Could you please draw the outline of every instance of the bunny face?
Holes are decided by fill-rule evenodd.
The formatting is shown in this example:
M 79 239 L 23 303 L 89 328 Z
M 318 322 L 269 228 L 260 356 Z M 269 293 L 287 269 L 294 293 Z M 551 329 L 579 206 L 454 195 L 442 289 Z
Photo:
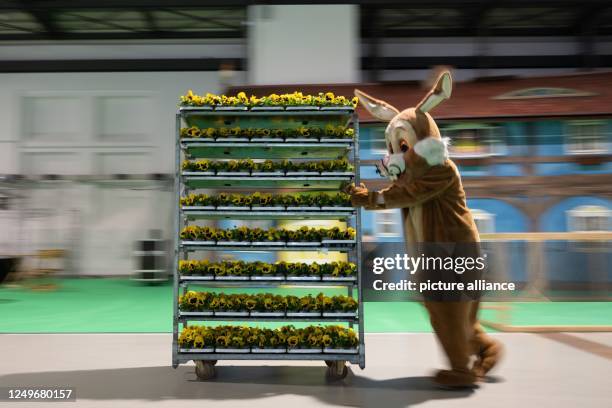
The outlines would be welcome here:
M 449 72 L 445 71 L 438 77 L 434 86 L 426 95 L 417 106 L 400 111 L 384 101 L 372 97 L 356 89 L 355 94 L 359 99 L 362 105 L 375 117 L 381 120 L 389 122 L 385 132 L 385 138 L 388 154 L 379 167 L 379 172 L 394 181 L 405 169 L 404 155 L 420 141 L 429 137 L 440 139 L 441 137 L 439 129 L 428 111 L 432 109 L 444 100 L 450 98 L 452 86 L 452 79 Z
M 401 118 L 402 114 L 400 113 L 391 120 L 388 125 L 385 132 L 385 139 L 388 153 L 390 154 L 406 153 L 411 148 L 413 148 L 418 141 L 417 135 L 411 123 Z

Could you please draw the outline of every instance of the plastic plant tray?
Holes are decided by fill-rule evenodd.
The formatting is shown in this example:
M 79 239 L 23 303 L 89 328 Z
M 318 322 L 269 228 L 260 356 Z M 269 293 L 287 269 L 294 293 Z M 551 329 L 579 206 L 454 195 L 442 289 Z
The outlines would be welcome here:
M 283 111 L 284 109 L 284 107 L 280 106 L 253 106 L 255 107 L 251 107 L 251 111 Z
M 249 207 L 235 206 L 219 206 L 215 209 L 218 211 L 251 211 L 251 208 Z
M 324 239 L 320 242 L 324 245 L 341 245 L 354 244 L 356 243 L 355 239 L 347 240 L 338 240 Z
M 278 247 L 286 246 L 286 242 L 282 241 L 273 241 L 269 242 L 261 241 L 257 241 L 255 242 L 251 242 L 252 246 L 280 246 Z
M 357 354 L 359 350 L 358 348 L 350 348 L 346 349 L 342 348 L 324 348 L 322 353 L 331 354 Z
M 319 176 L 321 175 L 320 172 L 312 171 L 288 171 L 287 170 L 286 175 L 289 176 L 305 177 L 314 176 Z
M 234 348 L 216 347 L 215 350 L 216 353 L 230 353 L 243 354 L 250 353 L 250 348 Z
M 321 317 L 321 313 L 319 312 L 301 312 L 287 311 L 286 313 L 287 317 L 307 317 L 305 318 L 312 317 Z
M 288 348 L 286 353 L 293 354 L 313 354 L 322 353 L 322 349 L 320 348 Z
M 321 206 L 321 211 L 345 211 L 343 212 L 349 211 L 353 211 L 356 209 L 352 207 L 348 207 L 330 206 L 323 206 L 322 208 Z
M 180 208 L 184 211 L 213 211 L 216 209 L 215 206 L 183 206 Z
M 351 176 L 355 173 L 344 171 L 340 172 L 336 171 L 332 171 L 328 172 L 328 171 L 321 172 L 322 177 L 323 176 Z
M 244 106 L 216 106 L 215 109 L 217 111 L 244 111 L 248 110 L 248 107 Z
M 252 174 L 248 171 L 239 171 L 235 172 L 225 171 L 218 171 L 215 176 L 224 177 L 240 177 L 249 176 Z
M 318 276 L 287 276 L 286 280 L 289 281 L 320 281 L 322 277 Z
M 282 171 L 274 171 L 264 172 L 254 171 L 250 174 L 254 177 L 262 177 L 273 176 L 277 176 L 281 177 L 285 175 L 286 174 Z
M 214 241 L 199 241 L 187 240 L 183 240 L 182 242 L 181 240 L 182 245 L 189 246 L 216 246 L 216 242 Z
M 285 312 L 265 312 L 255 311 L 251 311 L 250 314 L 251 317 L 283 317 L 285 316 Z
M 265 354 L 269 353 L 274 354 L 282 354 L 287 353 L 287 349 L 285 348 L 259 348 L 253 347 L 251 350 L 252 353 L 259 354 Z
M 190 312 L 186 312 L 180 311 L 180 316 L 183 317 L 195 317 L 208 316 L 212 316 L 214 315 L 213 311 L 206 311 Z
M 285 280 L 285 277 L 281 275 L 271 275 L 267 276 L 252 276 L 249 278 L 253 281 L 281 281 Z
M 214 176 L 217 174 L 213 171 L 184 171 L 182 172 L 183 176 Z
M 283 206 L 253 206 L 250 208 L 254 211 L 285 211 L 285 207 Z
M 287 211 L 320 211 L 321 209 L 320 207 L 316 207 L 298 206 L 294 206 L 296 207 L 290 206 L 292 207 L 287 207 Z
M 253 142 L 263 142 L 276 143 L 280 143 L 284 142 L 284 139 L 279 137 L 255 137 L 250 140 Z
M 317 106 L 308 105 L 304 105 L 302 106 L 287 106 L 284 108 L 288 111 L 316 111 L 321 109 Z
M 355 318 L 356 316 L 356 312 L 323 312 L 322 315 L 324 317 L 330 317 L 345 318 L 343 317 L 350 318 Z
M 217 244 L 217 246 L 250 246 L 251 244 L 251 242 L 245 241 L 218 241 Z
M 212 111 L 214 107 L 210 106 L 191 106 L 185 105 L 187 106 L 181 106 L 180 109 L 182 111 L 198 110 L 207 111 Z
M 327 281 L 334 282 L 332 281 L 343 282 L 356 282 L 356 277 L 350 276 L 339 276 L 337 277 L 333 276 L 329 276 L 323 275 L 322 278 L 323 281 Z
M 249 142 L 249 138 L 247 137 L 217 137 L 215 140 L 218 142 L 230 142 L 234 143 L 235 142 Z
M 321 138 L 320 141 L 322 143 L 352 143 L 353 141 L 353 139 L 347 138 Z
M 215 279 L 215 275 L 208 275 L 204 276 L 198 275 L 182 275 L 180 280 L 187 281 L 211 281 Z
M 214 314 L 215 316 L 224 317 L 248 317 L 250 312 L 246 311 L 215 311 Z
M 306 247 L 304 246 L 311 247 L 320 247 L 322 242 L 299 241 L 301 242 L 287 242 L 287 246 L 290 247 Z
M 222 281 L 245 281 L 249 280 L 249 276 L 217 276 L 216 275 L 215 280 Z
M 354 108 L 349 106 L 323 106 L 325 107 L 321 107 L 320 110 L 325 111 L 346 111 L 350 112 L 354 111 Z
M 211 347 L 205 347 L 207 348 L 197 349 L 185 349 L 183 348 L 179 349 L 179 352 L 182 353 L 213 353 L 215 352 L 215 348 Z
M 313 137 L 298 137 L 294 138 L 288 137 L 284 140 L 288 143 L 318 143 L 320 139 Z

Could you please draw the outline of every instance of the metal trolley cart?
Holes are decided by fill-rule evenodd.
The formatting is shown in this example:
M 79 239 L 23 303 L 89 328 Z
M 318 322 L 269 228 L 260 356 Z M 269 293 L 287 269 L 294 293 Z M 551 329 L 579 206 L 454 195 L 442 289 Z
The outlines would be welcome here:
M 248 211 L 203 207 L 181 207 L 180 195 L 203 189 L 254 191 L 339 191 L 346 182 L 359 182 L 358 118 L 351 107 L 335 108 L 291 107 L 277 108 L 227 108 L 181 107 L 176 114 L 176 162 L 175 187 L 177 208 L 175 220 L 173 343 L 172 347 L 173 367 L 194 360 L 198 377 L 205 380 L 214 376 L 216 360 L 322 360 L 328 365 L 327 375 L 332 378 L 343 378 L 347 372 L 346 361 L 365 368 L 364 325 L 361 280 L 361 229 L 359 211 L 349 207 L 334 208 L 320 207 L 289 209 L 270 211 L 252 208 Z M 181 349 L 178 340 L 181 328 L 194 321 L 287 322 L 308 321 L 314 324 L 344 322 L 358 333 L 359 345 L 356 350 L 324 350 L 320 352 L 283 353 L 249 352 L 242 349 L 235 353 L 213 349 L 203 350 Z M 178 297 L 191 287 L 197 285 L 208 287 L 238 287 L 251 288 L 288 287 L 344 287 L 348 296 L 357 297 L 358 308 L 356 313 L 341 315 L 322 314 L 316 317 L 261 317 L 254 315 L 230 316 L 213 313 L 182 312 L 178 306 Z M 207 277 L 180 276 L 179 261 L 201 251 L 247 252 L 290 251 L 341 252 L 347 254 L 348 261 L 357 265 L 357 275 L 351 279 L 321 277 L 320 280 L 262 280 L 249 277 L 245 280 L 232 280 Z M 355 240 L 350 242 L 324 243 L 316 247 L 296 243 L 276 245 L 261 243 L 209 243 L 185 242 L 180 239 L 180 229 L 197 220 L 225 220 L 339 220 L 356 229 Z M 267 159 L 322 160 L 345 157 L 352 163 L 352 171 L 340 173 L 262 175 L 200 174 L 181 170 L 183 159 Z M 324 137 L 292 139 L 223 139 L 181 138 L 180 131 L 183 126 L 197 126 L 202 128 L 239 126 L 243 127 L 288 128 L 307 125 L 324 127 L 329 124 L 354 127 L 354 138 L 328 138 Z

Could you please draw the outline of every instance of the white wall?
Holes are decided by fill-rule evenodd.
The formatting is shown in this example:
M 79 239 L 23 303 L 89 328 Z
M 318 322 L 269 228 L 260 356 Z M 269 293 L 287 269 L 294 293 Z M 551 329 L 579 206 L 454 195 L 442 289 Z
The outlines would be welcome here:
M 221 92 L 221 86 L 217 72 L 149 72 L 143 73 L 84 73 L 0 74 L 0 174 L 35 174 L 89 175 L 172 173 L 174 166 L 175 115 L 179 96 L 191 88 L 198 92 Z M 133 268 L 132 245 L 135 240 L 146 236 L 149 229 L 162 229 L 166 239 L 171 237 L 173 194 L 169 191 L 159 191 L 163 184 L 148 181 L 144 182 L 82 183 L 46 182 L 25 190 L 19 226 L 10 221 L 11 217 L 0 217 L 1 229 L 12 229 L 15 235 L 2 238 L 23 243 L 19 249 L 9 248 L 12 252 L 30 253 L 43 248 L 68 248 L 73 256 L 70 262 L 75 273 L 101 275 L 128 274 Z M 0 241 L 0 252 L 11 246 Z M 237 81 L 241 81 L 245 74 L 239 73 Z
M 249 7 L 249 31 L 248 35 L 249 57 L 249 81 L 253 84 L 336 83 L 346 83 L 357 82 L 359 78 L 359 52 L 358 7 L 351 5 L 307 5 L 275 6 L 263 5 Z
M 172 168 L 173 155 L 169 154 L 173 148 L 174 118 L 179 96 L 191 88 L 198 92 L 221 92 L 218 72 L 135 72 L 130 73 L 55 73 L 33 74 L 0 74 L 0 166 L 0 173 L 32 172 L 37 173 L 55 169 L 58 174 L 79 174 L 159 172 L 169 172 Z M 146 154 L 146 159 L 136 159 L 140 164 L 123 164 L 115 159 L 129 153 L 136 156 Z M 51 164 L 46 169 L 47 157 L 51 162 L 54 154 L 61 155 L 61 163 Z M 27 160 L 29 153 L 40 158 L 33 164 Z
M 195 40 L 124 40 L 104 41 L 100 40 L 82 41 L 47 41 L 25 42 L 3 42 L 0 46 L 0 60 L 47 60 L 80 59 L 137 59 L 160 58 L 204 58 L 208 57 L 223 58 L 246 58 L 246 45 L 243 39 L 219 39 L 211 40 L 197 39 Z

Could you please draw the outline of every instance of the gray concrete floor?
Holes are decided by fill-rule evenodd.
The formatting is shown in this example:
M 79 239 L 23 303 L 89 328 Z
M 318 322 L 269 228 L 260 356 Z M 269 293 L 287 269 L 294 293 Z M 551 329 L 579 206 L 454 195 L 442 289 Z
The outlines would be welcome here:
M 496 334 L 506 347 L 507 356 L 489 381 L 473 391 L 443 391 L 431 387 L 428 377 L 432 369 L 443 366 L 443 359 L 432 334 L 370 334 L 366 340 L 366 370 L 354 366 L 344 382 L 331 384 L 324 382 L 324 363 L 220 362 L 218 378 L 209 382 L 198 382 L 191 365 L 181 366 L 175 370 L 170 367 L 170 334 L 104 334 L 0 335 L 0 386 L 66 386 L 76 388 L 77 403 L 54 403 L 53 407 L 105 407 L 109 406 L 126 407 L 154 406 L 158 407 L 303 407 L 334 406 L 396 408 L 412 406 L 429 407 L 458 407 L 468 404 L 472 407 L 612 407 L 612 361 L 609 353 L 612 342 L 612 333 L 575 336 L 600 346 L 598 352 L 593 352 L 566 341 L 567 336 L 556 340 L 533 334 Z M 40 403 L 13 403 L 17 407 L 41 407 Z

